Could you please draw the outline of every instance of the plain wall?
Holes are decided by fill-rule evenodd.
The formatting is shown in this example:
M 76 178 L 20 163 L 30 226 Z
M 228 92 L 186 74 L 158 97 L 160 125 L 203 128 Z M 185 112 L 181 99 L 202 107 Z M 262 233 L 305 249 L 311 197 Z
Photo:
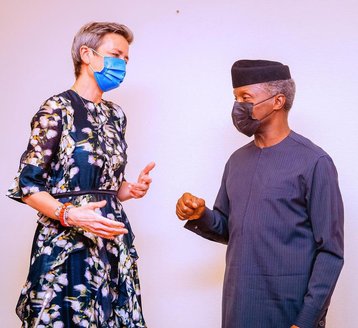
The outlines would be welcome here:
M 230 154 L 250 140 L 236 131 L 232 125 L 230 116 L 233 102 L 230 73 L 231 63 L 240 58 L 279 60 L 289 65 L 297 86 L 296 100 L 290 115 L 291 128 L 321 146 L 332 156 L 338 169 L 345 206 L 345 265 L 333 296 L 328 318 L 328 328 L 352 327 L 358 324 L 356 316 L 358 288 L 357 218 L 358 208 L 357 132 L 358 42 L 358 6 L 356 1 L 321 0 L 231 1 L 226 0 L 130 1 L 107 0 L 95 1 L 1 0 L 0 20 L 1 62 L 1 179 L 1 217 L 0 248 L 1 252 L 0 307 L 1 327 L 18 327 L 20 323 L 14 311 L 18 296 L 27 274 L 31 244 L 36 222 L 36 211 L 8 199 L 4 195 L 16 172 L 20 157 L 27 144 L 31 117 L 46 98 L 71 87 L 74 80 L 70 51 L 73 36 L 83 24 L 94 20 L 117 21 L 127 25 L 135 32 L 135 41 L 131 47 L 127 76 L 121 88 L 104 95 L 122 106 L 128 117 L 127 141 L 129 145 L 128 180 L 134 180 L 145 165 L 153 160 L 158 164 L 152 174 L 154 181 L 147 198 L 128 201 L 124 205 L 136 235 L 135 243 L 140 254 L 139 265 L 143 297 L 144 312 L 149 328 L 216 328 L 220 326 L 222 284 L 225 261 L 225 246 L 204 240 L 184 229 L 175 215 L 176 200 L 186 190 L 206 199 L 208 206 L 212 206 L 218 190 L 224 165 Z

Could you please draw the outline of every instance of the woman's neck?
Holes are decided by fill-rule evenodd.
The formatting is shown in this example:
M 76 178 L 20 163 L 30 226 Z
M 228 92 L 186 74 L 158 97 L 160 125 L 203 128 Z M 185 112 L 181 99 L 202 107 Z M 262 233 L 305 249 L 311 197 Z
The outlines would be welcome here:
M 95 103 L 99 103 L 102 101 L 102 97 L 103 93 L 99 88 L 95 80 L 85 76 L 81 75 L 76 79 L 76 80 L 72 87 L 71 87 L 77 94 L 85 99 L 86 99 Z

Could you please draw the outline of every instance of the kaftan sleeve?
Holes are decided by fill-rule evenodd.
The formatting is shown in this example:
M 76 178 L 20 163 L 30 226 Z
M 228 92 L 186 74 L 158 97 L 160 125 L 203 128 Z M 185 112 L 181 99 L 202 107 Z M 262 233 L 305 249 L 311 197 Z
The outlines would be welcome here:
M 21 158 L 18 172 L 10 188 L 7 193 L 8 198 L 9 197 L 22 203 L 22 197 L 42 191 L 48 191 L 47 184 L 47 180 L 51 162 L 57 151 L 61 136 L 62 129 L 61 108 L 60 104 L 51 97 L 41 106 L 39 110 L 34 116 L 31 122 L 31 133 L 27 149 L 23 154 Z
M 220 188 L 212 211 L 207 207 L 204 214 L 200 219 L 188 221 L 185 225 L 185 228 L 209 240 L 225 244 L 227 244 L 229 239 L 228 225 L 229 209 L 229 201 L 226 188 L 226 183 L 228 167 L 228 163 L 225 168 Z
M 314 236 L 317 247 L 316 256 L 303 305 L 295 324 L 300 328 L 311 327 L 316 327 L 328 308 L 329 302 L 343 265 L 343 204 L 338 184 L 338 179 L 336 169 L 331 159 L 327 156 L 322 156 L 318 161 L 315 167 L 308 199 L 308 211 L 311 221 Z

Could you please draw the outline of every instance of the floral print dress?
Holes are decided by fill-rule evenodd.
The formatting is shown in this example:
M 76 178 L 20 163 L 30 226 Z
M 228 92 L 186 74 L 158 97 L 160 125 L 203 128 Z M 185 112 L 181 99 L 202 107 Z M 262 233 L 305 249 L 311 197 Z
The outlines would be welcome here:
M 77 206 L 85 205 L 89 202 L 107 200 L 106 206 L 100 210 L 102 216 L 125 223 L 129 233 L 113 240 L 107 240 L 76 227 L 65 228 L 57 221 L 38 213 L 39 219 L 32 247 L 30 267 L 28 277 L 20 296 L 16 310 L 23 323 L 22 327 L 56 327 L 146 327 L 142 314 L 140 291 L 136 262 L 137 254 L 133 244 L 134 237 L 127 218 L 116 195 L 124 179 L 127 145 L 124 138 L 126 123 L 126 118 L 120 107 L 111 102 L 103 100 L 99 105 L 83 99 L 71 89 L 45 101 L 33 118 L 31 125 L 32 131 L 27 150 L 22 154 L 19 171 L 8 193 L 9 197 L 21 202 L 22 197 L 41 191 L 47 191 L 63 203 L 70 202 Z

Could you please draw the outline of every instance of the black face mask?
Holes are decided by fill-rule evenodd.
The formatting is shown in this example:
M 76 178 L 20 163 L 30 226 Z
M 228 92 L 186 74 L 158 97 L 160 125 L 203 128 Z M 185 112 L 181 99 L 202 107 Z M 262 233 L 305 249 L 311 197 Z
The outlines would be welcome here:
M 255 104 L 250 102 L 239 102 L 235 101 L 232 112 L 232 118 L 234 126 L 236 127 L 238 131 L 250 137 L 255 134 L 255 133 L 261 124 L 261 121 L 270 115 L 274 112 L 274 110 L 260 120 L 255 119 L 252 117 L 253 111 L 253 107 L 262 103 L 276 96 L 276 94 L 260 102 Z

